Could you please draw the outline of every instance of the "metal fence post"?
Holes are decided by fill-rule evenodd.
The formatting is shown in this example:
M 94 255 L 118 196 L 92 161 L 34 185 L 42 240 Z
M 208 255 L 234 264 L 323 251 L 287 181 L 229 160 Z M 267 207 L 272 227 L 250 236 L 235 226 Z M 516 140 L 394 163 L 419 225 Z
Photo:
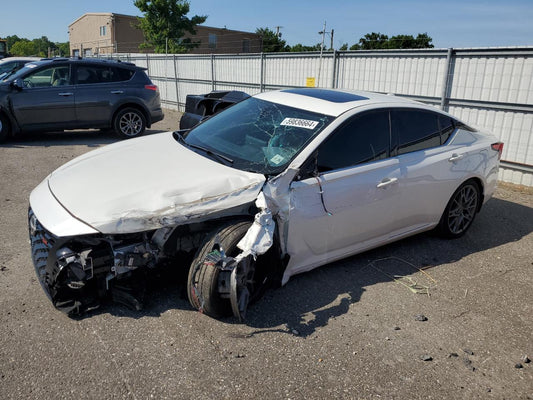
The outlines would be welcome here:
M 178 77 L 177 72 L 177 61 L 175 53 L 173 56 L 174 75 L 174 79 L 176 94 L 176 100 L 178 112 L 180 110 L 179 93 Z
M 147 71 L 147 75 L 150 76 L 149 60 L 149 55 L 147 52 L 146 57 Z
M 333 58 L 332 77 L 332 82 L 331 86 L 334 90 L 336 87 L 336 82 L 337 64 L 337 59 L 338 53 L 335 49 L 333 52 Z
M 260 58 L 260 92 L 264 92 L 264 70 L 265 54 L 262 52 L 261 51 Z
M 443 79 L 440 107 L 443 110 L 445 110 L 447 103 L 447 97 L 451 81 L 450 77 L 452 61 L 453 53 L 453 48 L 448 48 L 446 61 L 445 72 Z
M 211 55 L 211 64 L 212 82 L 212 91 L 214 91 L 216 86 L 215 83 L 215 68 L 214 61 L 215 57 L 213 52 Z

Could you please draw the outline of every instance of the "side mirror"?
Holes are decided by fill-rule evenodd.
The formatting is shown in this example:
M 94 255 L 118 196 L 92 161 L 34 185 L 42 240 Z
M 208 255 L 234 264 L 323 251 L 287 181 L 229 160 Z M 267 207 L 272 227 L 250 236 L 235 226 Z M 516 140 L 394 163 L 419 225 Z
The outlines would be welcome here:
M 24 88 L 23 80 L 19 78 L 15 80 L 11 83 L 11 85 L 12 87 L 17 90 L 20 91 Z

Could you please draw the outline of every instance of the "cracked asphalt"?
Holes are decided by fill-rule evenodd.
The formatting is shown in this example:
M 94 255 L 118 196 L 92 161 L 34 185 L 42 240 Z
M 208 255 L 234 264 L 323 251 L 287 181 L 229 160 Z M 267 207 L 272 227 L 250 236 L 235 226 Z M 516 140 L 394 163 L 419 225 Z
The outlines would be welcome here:
M 72 158 L 117 139 L 112 134 L 91 131 L 31 135 L 0 145 L 0 255 L 0 399 L 319 399 L 334 398 L 357 399 L 533 399 L 533 363 L 524 361 L 524 356 L 533 357 L 533 190 L 502 184 L 494 197 L 485 205 L 466 237 L 450 242 L 425 233 L 294 277 L 285 287 L 271 290 L 248 310 L 247 323 L 240 324 L 234 319 L 214 320 L 191 309 L 184 293 L 183 282 L 175 277 L 151 280 L 145 310 L 135 312 L 118 305 L 108 305 L 78 320 L 70 319 L 54 309 L 37 281 L 31 260 L 27 234 L 27 210 L 30 191 L 50 172 Z M 167 110 L 165 120 L 153 126 L 149 134 L 176 128 L 180 113 Z

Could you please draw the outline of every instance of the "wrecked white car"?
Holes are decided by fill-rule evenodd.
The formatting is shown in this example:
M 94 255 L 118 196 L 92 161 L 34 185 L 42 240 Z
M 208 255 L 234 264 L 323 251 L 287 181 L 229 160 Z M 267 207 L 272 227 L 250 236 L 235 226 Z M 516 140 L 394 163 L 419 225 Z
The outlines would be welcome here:
M 478 211 L 494 192 L 503 144 L 433 107 L 388 95 L 320 89 L 289 89 L 261 94 L 238 103 L 187 131 L 169 132 L 113 144 L 78 157 L 50 174 L 30 195 L 29 226 L 33 260 L 40 283 L 56 308 L 73 316 L 96 307 L 107 297 L 141 307 L 143 278 L 161 264 L 188 270 L 187 292 L 192 306 L 214 317 L 233 314 L 243 319 L 249 302 L 271 283 L 285 284 L 291 276 L 348 256 L 433 228 L 451 239 L 465 234 Z M 137 285 L 124 284 L 137 276 Z

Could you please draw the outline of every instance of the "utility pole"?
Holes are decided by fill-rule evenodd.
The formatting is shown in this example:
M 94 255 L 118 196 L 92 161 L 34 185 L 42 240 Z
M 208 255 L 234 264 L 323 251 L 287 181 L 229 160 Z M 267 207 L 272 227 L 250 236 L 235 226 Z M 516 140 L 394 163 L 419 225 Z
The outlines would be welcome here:
M 334 33 L 334 29 L 331 29 L 330 42 L 330 49 L 334 50 L 333 49 L 333 45 Z

